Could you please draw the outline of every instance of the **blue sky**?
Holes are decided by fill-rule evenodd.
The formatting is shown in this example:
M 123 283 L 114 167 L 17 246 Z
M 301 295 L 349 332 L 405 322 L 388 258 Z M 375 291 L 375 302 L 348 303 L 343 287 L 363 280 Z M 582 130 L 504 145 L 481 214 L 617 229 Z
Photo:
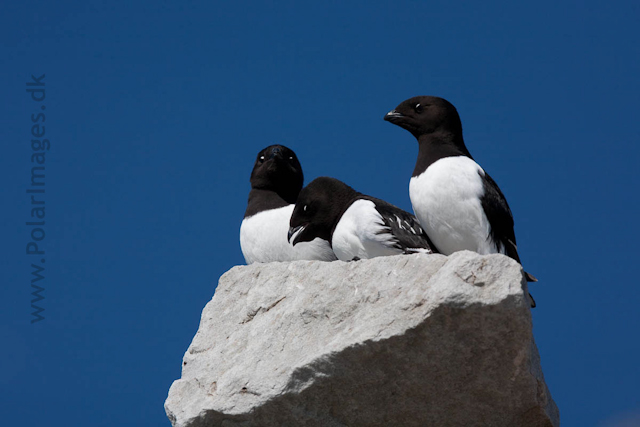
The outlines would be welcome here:
M 137 2 L 14 2 L 5 4 L 0 19 L 2 157 L 2 286 L 0 335 L 3 343 L 0 398 L 10 409 L 3 412 L 3 424 L 33 426 L 169 426 L 162 406 L 172 381 L 180 377 L 181 359 L 197 329 L 201 310 L 213 295 L 219 275 L 243 261 L 238 240 L 254 155 L 263 147 L 279 142 L 297 151 L 308 182 L 319 175 L 335 176 L 363 192 L 411 210 L 407 187 L 418 149 L 412 135 L 382 120 L 384 113 L 415 94 L 447 97 L 460 111 L 468 149 L 501 186 L 514 213 L 520 254 L 525 267 L 541 280 L 530 288 L 539 306 L 533 311 L 534 333 L 548 386 L 559 407 L 564 426 L 622 426 L 625 419 L 640 417 L 639 371 L 640 288 L 633 268 L 639 257 L 639 195 L 640 3 L 629 1 L 553 1 L 529 2 L 336 2 Z M 45 237 L 39 243 L 46 262 L 24 252 L 33 228 L 30 217 L 31 115 L 44 111 L 50 148 L 45 155 Z M 31 265 L 43 265 L 44 320 L 31 325 Z M 44 75 L 46 100 L 34 102 L 25 88 L 32 75 Z

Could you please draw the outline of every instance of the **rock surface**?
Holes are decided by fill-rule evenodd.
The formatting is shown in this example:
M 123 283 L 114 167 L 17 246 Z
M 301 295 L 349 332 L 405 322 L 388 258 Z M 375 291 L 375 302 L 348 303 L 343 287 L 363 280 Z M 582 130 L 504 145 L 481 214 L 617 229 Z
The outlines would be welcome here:
M 173 382 L 164 409 L 175 427 L 226 426 L 559 426 L 559 412 L 546 386 L 533 337 L 529 302 L 520 264 L 502 255 L 481 256 L 470 252 L 460 252 L 447 257 L 440 255 L 403 255 L 348 263 L 340 262 L 299 261 L 234 267 L 222 276 L 213 299 L 205 306 L 198 331 L 183 359 L 182 378 Z

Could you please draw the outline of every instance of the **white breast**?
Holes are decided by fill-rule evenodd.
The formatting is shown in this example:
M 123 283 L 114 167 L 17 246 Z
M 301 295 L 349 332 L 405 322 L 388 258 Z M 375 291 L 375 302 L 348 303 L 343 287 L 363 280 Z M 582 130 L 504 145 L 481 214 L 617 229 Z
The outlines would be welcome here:
M 483 254 L 496 253 L 497 249 L 490 236 L 490 225 L 482 207 L 480 199 L 484 194 L 483 180 L 484 170 L 473 160 L 465 156 L 443 158 L 433 163 L 420 175 L 411 179 L 409 188 L 412 205 L 416 216 L 432 241 L 441 252 L 446 255 L 465 249 Z
M 399 254 L 403 252 L 396 248 L 392 247 L 393 243 L 392 236 L 388 233 L 377 234 L 385 229 L 383 219 L 375 208 L 375 204 L 369 200 L 357 200 L 347 209 L 340 219 L 334 231 L 332 238 L 333 251 L 340 260 L 349 261 L 356 257 L 363 259 Z
M 258 262 L 288 261 L 299 260 L 319 260 L 330 261 L 336 258 L 328 242 L 324 240 L 317 238 L 310 242 L 299 243 L 294 248 L 287 240 L 290 218 L 294 208 L 293 204 L 280 208 L 261 212 L 243 220 L 240 229 L 240 242 L 243 255 L 247 264 Z

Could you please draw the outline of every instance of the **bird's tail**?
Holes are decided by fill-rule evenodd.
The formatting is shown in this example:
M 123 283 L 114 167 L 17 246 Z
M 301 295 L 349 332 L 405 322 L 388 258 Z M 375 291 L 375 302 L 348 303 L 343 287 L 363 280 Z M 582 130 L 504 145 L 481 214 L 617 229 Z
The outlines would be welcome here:
M 524 274 L 527 282 L 537 282 L 538 280 L 536 277 L 525 271 Z M 531 301 L 531 308 L 535 308 L 536 307 L 536 303 L 534 299 L 530 293 L 529 292 L 529 297 Z
M 534 299 L 530 293 L 528 294 L 531 302 L 530 304 L 531 308 L 535 308 L 536 307 L 536 303 Z

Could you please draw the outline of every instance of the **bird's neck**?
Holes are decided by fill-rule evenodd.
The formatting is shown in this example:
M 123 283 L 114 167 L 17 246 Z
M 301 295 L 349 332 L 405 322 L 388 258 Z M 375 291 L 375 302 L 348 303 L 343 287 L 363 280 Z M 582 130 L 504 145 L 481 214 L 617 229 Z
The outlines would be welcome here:
M 417 176 L 426 170 L 429 166 L 442 158 L 458 156 L 464 156 L 472 158 L 464 143 L 463 137 L 460 133 L 456 134 L 450 132 L 440 131 L 418 136 L 419 150 L 415 168 L 412 176 Z
M 246 218 L 262 211 L 280 208 L 295 203 L 295 197 L 291 202 L 290 199 L 286 199 L 276 192 L 268 189 L 256 188 L 252 188 L 249 194 L 247 207 L 244 216 Z
M 261 177 L 252 177 L 251 181 L 251 189 L 262 193 L 263 191 L 275 193 L 290 204 L 295 203 L 302 188 L 302 182 L 295 179 L 289 176 L 272 176 L 267 178 Z

